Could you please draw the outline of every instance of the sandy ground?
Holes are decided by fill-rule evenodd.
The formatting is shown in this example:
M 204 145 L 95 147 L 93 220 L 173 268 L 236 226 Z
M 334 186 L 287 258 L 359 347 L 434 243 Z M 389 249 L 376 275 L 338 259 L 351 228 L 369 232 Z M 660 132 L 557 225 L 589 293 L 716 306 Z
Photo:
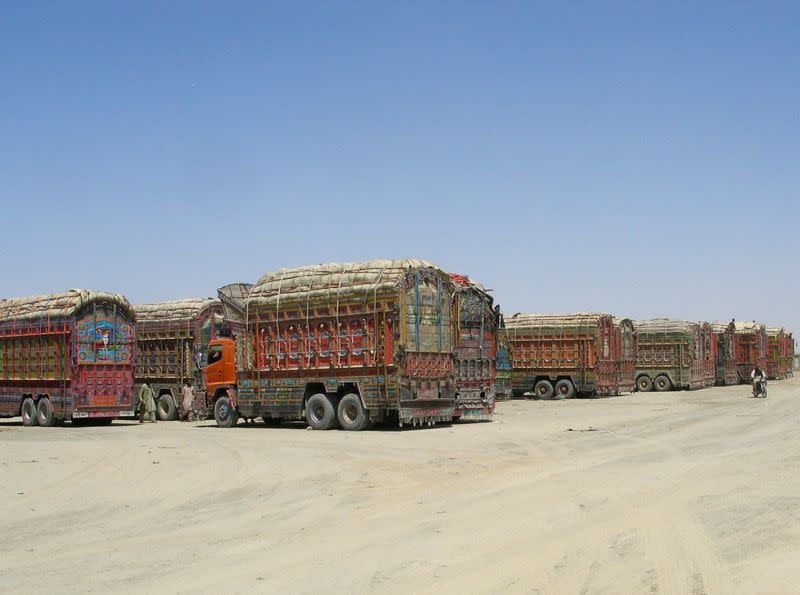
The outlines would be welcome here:
M 0 423 L 0 592 L 49 592 L 316 593 L 323 592 L 620 593 L 800 593 L 800 379 L 771 383 L 769 400 L 748 399 L 748 387 L 719 388 L 689 393 L 653 394 L 556 402 L 513 401 L 499 404 L 496 421 L 408 431 L 312 432 L 297 426 L 265 427 L 261 424 L 225 430 L 206 424 L 161 423 L 140 425 L 123 422 L 100 428 L 23 428 L 17 419 Z

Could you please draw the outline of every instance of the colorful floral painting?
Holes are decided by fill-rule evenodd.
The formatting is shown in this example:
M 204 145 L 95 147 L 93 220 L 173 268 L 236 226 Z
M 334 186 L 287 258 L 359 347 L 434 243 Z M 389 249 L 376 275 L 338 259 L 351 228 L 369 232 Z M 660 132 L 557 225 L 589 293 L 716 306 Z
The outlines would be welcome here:
M 79 363 L 129 363 L 132 338 L 132 328 L 127 322 L 102 319 L 92 316 L 80 320 L 77 327 L 77 351 Z

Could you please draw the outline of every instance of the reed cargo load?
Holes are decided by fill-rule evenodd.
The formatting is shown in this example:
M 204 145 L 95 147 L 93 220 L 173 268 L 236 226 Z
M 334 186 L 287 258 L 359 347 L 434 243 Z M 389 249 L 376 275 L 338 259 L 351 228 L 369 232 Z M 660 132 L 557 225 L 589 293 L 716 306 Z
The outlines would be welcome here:
M 493 308 L 493 299 L 482 285 L 464 276 L 450 273 L 455 286 L 455 294 L 454 298 L 456 331 L 454 335 L 455 343 L 455 374 L 456 396 L 454 419 L 469 420 L 491 419 L 495 409 L 495 390 L 497 355 L 497 343 L 500 317 L 499 308 Z
M 632 322 L 623 318 L 615 324 L 612 315 L 600 313 L 581 313 L 569 315 L 517 314 L 505 319 L 504 339 L 510 353 L 512 366 L 512 390 L 515 397 L 531 392 L 537 397 L 563 399 L 581 395 L 617 395 L 632 389 L 632 383 L 623 372 L 626 361 L 633 361 L 635 347 Z
M 638 343 L 637 350 L 637 389 L 642 392 L 678 390 L 682 389 L 691 390 L 711 386 L 716 382 L 716 365 L 712 351 L 712 331 L 709 324 L 667 319 L 662 318 L 644 321 L 637 321 L 635 325 Z
M 361 430 L 371 422 L 391 421 L 403 425 L 430 425 L 453 420 L 455 394 L 452 321 L 454 287 L 448 275 L 436 266 L 421 260 L 406 259 L 309 266 L 267 273 L 251 288 L 240 307 L 230 307 L 242 330 L 232 338 L 221 338 L 210 342 L 206 372 L 207 393 L 217 424 L 225 428 L 236 424 L 239 417 L 269 420 L 305 420 L 311 428 L 322 430 L 338 426 L 348 430 Z
M 202 372 L 209 342 L 218 337 L 218 331 L 222 324 L 221 303 L 209 298 L 194 298 L 134 306 L 137 320 L 137 348 L 135 378 L 137 387 L 146 381 L 154 391 L 158 419 L 164 421 L 176 420 L 181 412 L 180 395 L 183 384 L 190 380 L 201 399 L 196 410 L 201 410 L 204 392 L 204 376 Z
M 134 418 L 134 393 L 135 316 L 127 299 L 119 294 L 74 289 L 62 293 L 4 300 L 0 301 L 0 417 L 21 416 L 25 426 L 52 426 L 70 419 L 74 424 L 93 423 L 108 423 L 117 418 Z
M 735 324 L 731 322 L 729 323 L 710 323 L 712 335 L 712 356 L 715 362 L 715 376 L 717 385 L 734 385 L 739 383 L 734 348 Z

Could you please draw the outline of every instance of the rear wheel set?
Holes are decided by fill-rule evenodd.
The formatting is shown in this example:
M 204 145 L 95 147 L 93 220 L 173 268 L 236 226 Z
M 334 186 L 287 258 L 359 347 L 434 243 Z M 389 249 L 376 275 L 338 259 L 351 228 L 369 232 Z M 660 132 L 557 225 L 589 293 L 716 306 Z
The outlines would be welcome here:
M 328 430 L 334 428 L 337 422 L 337 416 L 336 409 L 328 396 L 322 393 L 318 393 L 311 396 L 306 403 L 306 420 L 309 426 L 315 430 Z
M 575 394 L 575 388 L 572 382 L 568 379 L 561 379 L 556 383 L 554 393 L 554 398 L 559 400 L 573 398 Z
M 337 417 L 339 424 L 343 429 L 351 431 L 360 431 L 364 429 L 368 422 L 368 416 L 362 405 L 360 397 L 356 394 L 351 393 L 343 397 L 339 402 L 337 409 Z
M 50 427 L 56 424 L 56 417 L 54 416 L 51 402 L 49 398 L 45 397 L 39 399 L 36 410 L 36 420 L 39 426 Z
M 672 383 L 669 378 L 665 375 L 660 375 L 655 379 L 654 384 L 656 391 L 661 392 L 666 392 L 672 390 Z
M 38 424 L 37 415 L 37 408 L 36 404 L 32 398 L 28 397 L 23 400 L 21 407 L 21 415 L 24 426 L 33 426 Z
M 651 392 L 653 389 L 653 382 L 649 376 L 640 376 L 637 380 L 636 386 L 639 392 Z
M 549 380 L 539 380 L 534 387 L 534 394 L 537 399 L 552 399 L 554 392 L 554 388 L 552 384 Z
M 368 413 L 364 408 L 359 395 L 352 393 L 345 395 L 336 403 L 327 395 L 320 392 L 311 396 L 306 403 L 306 421 L 313 430 L 330 430 L 338 426 L 345 430 L 352 431 L 361 431 L 368 425 L 369 419 Z

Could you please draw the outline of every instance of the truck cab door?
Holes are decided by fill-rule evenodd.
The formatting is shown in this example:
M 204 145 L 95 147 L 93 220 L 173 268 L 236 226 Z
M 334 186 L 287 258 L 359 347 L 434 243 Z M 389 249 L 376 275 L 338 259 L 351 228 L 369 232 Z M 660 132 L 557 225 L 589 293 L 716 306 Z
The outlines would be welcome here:
M 224 382 L 224 376 L 223 345 L 216 344 L 209 346 L 207 354 L 207 364 L 205 368 L 205 374 L 207 389 L 210 394 L 213 394 L 214 388 Z

